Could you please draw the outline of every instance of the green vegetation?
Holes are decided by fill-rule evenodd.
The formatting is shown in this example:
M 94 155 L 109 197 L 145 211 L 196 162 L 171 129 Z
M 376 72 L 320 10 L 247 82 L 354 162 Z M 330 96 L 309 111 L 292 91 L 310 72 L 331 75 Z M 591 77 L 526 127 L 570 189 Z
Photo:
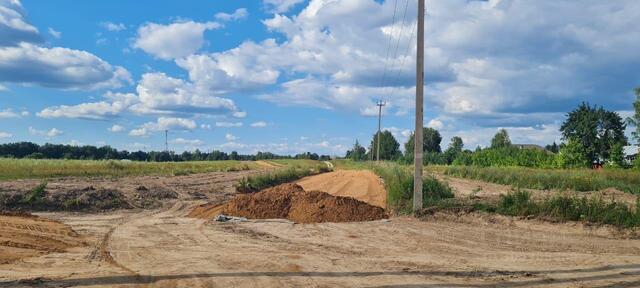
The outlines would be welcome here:
M 390 131 L 385 130 L 380 133 L 380 160 L 394 160 L 398 159 L 403 155 L 399 149 L 400 145 Z M 376 159 L 377 147 L 378 143 L 377 142 L 378 133 L 376 133 L 371 141 L 369 148 L 369 153 L 366 154 L 367 159 Z
M 294 181 L 305 177 L 330 171 L 326 164 L 313 161 L 313 166 L 308 162 L 297 163 L 292 166 L 285 169 L 280 169 L 246 177 L 239 181 L 236 186 L 236 191 L 244 193 L 251 193 L 259 191 L 263 189 L 275 186 L 281 184 Z
M 556 167 L 556 155 L 545 150 L 533 149 L 522 149 L 512 146 L 507 147 L 483 149 L 472 153 L 470 152 L 463 152 L 459 154 L 457 158 L 453 161 L 452 165 L 477 166 L 481 167 L 502 166 L 516 166 L 538 168 L 551 168 Z
M 511 185 L 522 188 L 539 189 L 550 189 L 584 191 L 593 191 L 600 190 L 612 187 L 625 192 L 634 193 L 640 195 L 640 174 L 638 171 L 618 169 L 604 170 L 599 171 L 595 170 L 581 169 L 564 170 L 558 169 L 534 169 L 519 167 L 485 167 L 451 166 L 445 168 L 444 173 L 456 177 L 475 179 L 495 183 L 507 185 Z
M 137 175 L 184 175 L 196 173 L 230 171 L 238 171 L 258 168 L 261 167 L 253 162 L 230 161 L 190 162 L 141 162 L 110 160 L 106 161 L 80 160 L 47 160 L 25 159 L 12 159 L 0 158 L 0 180 L 25 179 L 37 179 L 74 176 L 92 176 L 117 177 Z
M 565 221 L 584 221 L 594 223 L 613 225 L 624 228 L 628 228 L 640 226 L 640 197 L 636 205 L 635 210 L 623 203 L 614 202 L 605 202 L 601 198 L 573 197 L 562 195 L 558 195 L 547 198 L 542 201 L 535 201 L 531 199 L 531 194 L 526 191 L 518 190 L 502 196 L 499 202 L 495 207 L 486 206 L 485 210 L 495 210 L 495 212 L 505 215 L 544 218 L 548 218 Z
M 45 191 L 47 184 L 45 181 L 30 191 L 29 194 L 25 195 L 21 202 L 21 204 L 35 205 L 40 204 L 43 202 L 45 194 L 46 191 Z

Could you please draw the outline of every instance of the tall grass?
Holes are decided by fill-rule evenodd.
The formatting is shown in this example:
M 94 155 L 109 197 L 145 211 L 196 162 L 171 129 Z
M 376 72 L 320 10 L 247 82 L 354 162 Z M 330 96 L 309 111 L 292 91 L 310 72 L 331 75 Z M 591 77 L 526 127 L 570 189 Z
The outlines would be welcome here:
M 636 171 L 619 169 L 605 170 L 571 169 L 567 170 L 553 169 L 535 169 L 519 167 L 491 167 L 449 166 L 444 171 L 445 174 L 457 177 L 475 179 L 495 183 L 507 185 L 511 185 L 522 188 L 548 190 L 552 189 L 582 191 L 595 191 L 610 188 L 615 188 L 625 192 L 639 194 L 640 196 L 640 172 Z
M 536 217 L 567 221 L 582 221 L 603 224 L 613 225 L 624 228 L 628 228 L 640 226 L 640 197 L 636 204 L 636 208 L 632 209 L 629 205 L 623 203 L 613 202 L 606 202 L 599 198 L 593 198 L 558 195 L 547 198 L 541 201 L 534 201 L 531 197 L 530 192 L 519 190 L 501 196 L 500 200 L 496 207 L 485 210 L 492 210 L 503 215 Z
M 315 161 L 311 167 L 311 163 L 303 163 L 293 164 L 296 162 L 291 162 L 290 165 L 295 165 L 284 169 L 271 171 L 249 176 L 242 179 L 236 184 L 236 191 L 243 193 L 250 193 L 255 192 L 284 183 L 290 182 L 309 176 L 330 171 L 326 164 Z
M 204 161 L 190 162 L 138 162 L 124 161 L 62 160 L 9 159 L 0 158 L 0 180 L 27 179 L 33 178 L 37 179 L 74 176 L 101 176 L 116 177 L 138 175 L 184 175 L 196 173 L 230 171 L 235 171 L 253 169 L 261 167 L 253 162 L 227 161 L 212 161 L 208 162 Z

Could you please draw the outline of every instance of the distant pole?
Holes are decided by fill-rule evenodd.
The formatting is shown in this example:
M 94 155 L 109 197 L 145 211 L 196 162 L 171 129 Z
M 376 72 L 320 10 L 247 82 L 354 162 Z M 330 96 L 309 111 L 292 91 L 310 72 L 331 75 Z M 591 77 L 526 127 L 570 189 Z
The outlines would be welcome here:
M 386 105 L 386 103 L 381 100 L 376 103 L 376 104 L 379 108 L 378 121 L 378 132 L 376 136 L 377 140 L 377 148 L 376 157 L 378 163 L 380 160 L 380 146 L 381 126 L 381 113 L 382 107 Z
M 419 211 L 423 205 L 422 179 L 423 161 L 423 112 L 424 66 L 424 28 L 425 6 L 425 0 L 418 0 L 418 23 L 417 46 L 416 86 L 416 115 L 415 122 L 414 145 L 414 179 L 413 208 L 414 212 Z
M 168 130 L 165 130 L 165 152 L 169 152 L 168 145 Z

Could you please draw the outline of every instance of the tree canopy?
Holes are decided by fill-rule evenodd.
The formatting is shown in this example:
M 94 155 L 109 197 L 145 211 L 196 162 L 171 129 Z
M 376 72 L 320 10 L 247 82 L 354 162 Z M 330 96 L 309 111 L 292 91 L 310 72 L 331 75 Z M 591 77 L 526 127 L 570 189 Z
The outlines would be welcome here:
M 504 129 L 500 129 L 496 134 L 491 141 L 491 148 L 501 148 L 510 147 L 511 145 L 511 141 L 507 131 Z
M 440 143 L 441 145 L 442 138 L 440 134 L 436 129 L 425 127 L 423 130 L 423 152 L 432 153 L 441 153 L 441 148 Z M 404 146 L 405 148 L 405 157 L 412 159 L 414 150 L 415 133 L 412 133 L 407 141 Z
M 582 145 L 584 154 L 591 163 L 596 162 L 600 163 L 609 159 L 611 152 L 613 146 L 617 144 L 625 146 L 628 142 L 624 133 L 626 125 L 621 117 L 615 112 L 605 110 L 603 107 L 591 106 L 587 103 L 582 103 L 579 107 L 567 114 L 567 118 L 560 129 L 565 140 L 573 140 L 577 141 Z
M 366 160 L 366 149 L 360 145 L 357 139 L 352 149 L 347 151 L 346 156 L 346 158 L 348 158 L 354 161 L 361 161 Z
M 377 151 L 377 137 L 380 133 L 380 160 L 394 160 L 398 158 L 401 154 L 399 148 L 399 144 L 390 131 L 386 130 L 382 132 L 374 134 L 373 138 L 369 147 L 369 151 L 373 156 L 374 161 Z
M 633 104 L 634 109 L 634 113 L 631 117 L 627 118 L 627 123 L 628 121 L 629 125 L 635 127 L 634 131 L 632 131 L 632 136 L 638 146 L 640 146 L 640 87 L 639 87 L 634 90 L 636 97 L 636 99 Z

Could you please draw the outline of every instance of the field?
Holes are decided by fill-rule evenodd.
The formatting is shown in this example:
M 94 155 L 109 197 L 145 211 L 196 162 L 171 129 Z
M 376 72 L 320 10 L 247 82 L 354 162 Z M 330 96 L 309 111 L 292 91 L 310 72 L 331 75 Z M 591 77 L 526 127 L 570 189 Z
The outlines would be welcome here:
M 247 170 L 258 168 L 260 165 L 255 162 L 225 161 L 172 162 L 139 162 L 111 160 L 107 161 L 79 160 L 46 160 L 14 159 L 0 158 L 0 180 L 65 177 L 72 176 L 85 176 L 89 177 L 100 176 L 118 177 L 127 176 L 154 175 L 184 175 L 198 173 Z
M 248 220 L 214 221 L 215 214 L 190 217 L 198 208 L 243 210 L 267 201 L 271 206 L 263 206 L 264 212 L 272 213 L 285 200 L 276 188 L 271 199 L 255 197 L 261 193 L 239 194 L 236 189 L 241 180 L 280 174 L 294 169 L 310 171 L 327 164 L 316 161 L 279 160 L 259 162 L 202 163 L 203 174 L 192 167 L 189 173 L 168 172 L 187 168 L 179 163 L 165 163 L 164 169 L 115 175 L 107 170 L 97 170 L 89 177 L 68 175 L 64 178 L 54 178 L 55 173 L 39 174 L 48 179 L 45 186 L 39 177 L 0 181 L 0 195 L 19 195 L 17 203 L 23 203 L 22 211 L 0 214 L 0 223 L 3 233 L 0 237 L 0 287 L 102 287 L 127 286 L 180 287 L 399 287 L 632 287 L 639 284 L 640 234 L 638 228 L 619 228 L 615 225 L 599 225 L 584 219 L 554 219 L 547 208 L 529 200 L 541 200 L 555 191 L 531 189 L 527 198 L 515 193 L 517 187 L 445 174 L 446 167 L 429 167 L 425 190 L 428 208 L 417 217 L 404 216 L 411 197 L 406 188 L 411 185 L 409 167 L 388 163 L 380 165 L 335 160 L 335 171 L 313 175 L 294 181 L 307 191 L 318 190 L 324 202 L 307 199 L 301 209 L 291 205 L 299 217 L 305 213 L 321 219 L 317 212 L 356 201 L 387 209 L 390 219 L 363 222 L 298 224 L 286 219 L 264 219 L 258 210 Z M 54 207 L 34 205 L 75 196 L 88 206 Z M 126 206 L 96 210 L 94 205 L 110 200 L 115 194 Z M 449 205 L 455 201 L 459 203 L 493 203 L 498 211 Z M 529 209 L 547 212 L 546 217 L 530 217 Z M 358 209 L 341 210 L 338 216 L 359 214 Z M 634 194 L 618 191 L 618 196 L 629 196 L 628 202 L 635 202 Z M 572 192 L 590 195 L 598 191 Z M 249 170 L 232 168 L 247 165 Z

